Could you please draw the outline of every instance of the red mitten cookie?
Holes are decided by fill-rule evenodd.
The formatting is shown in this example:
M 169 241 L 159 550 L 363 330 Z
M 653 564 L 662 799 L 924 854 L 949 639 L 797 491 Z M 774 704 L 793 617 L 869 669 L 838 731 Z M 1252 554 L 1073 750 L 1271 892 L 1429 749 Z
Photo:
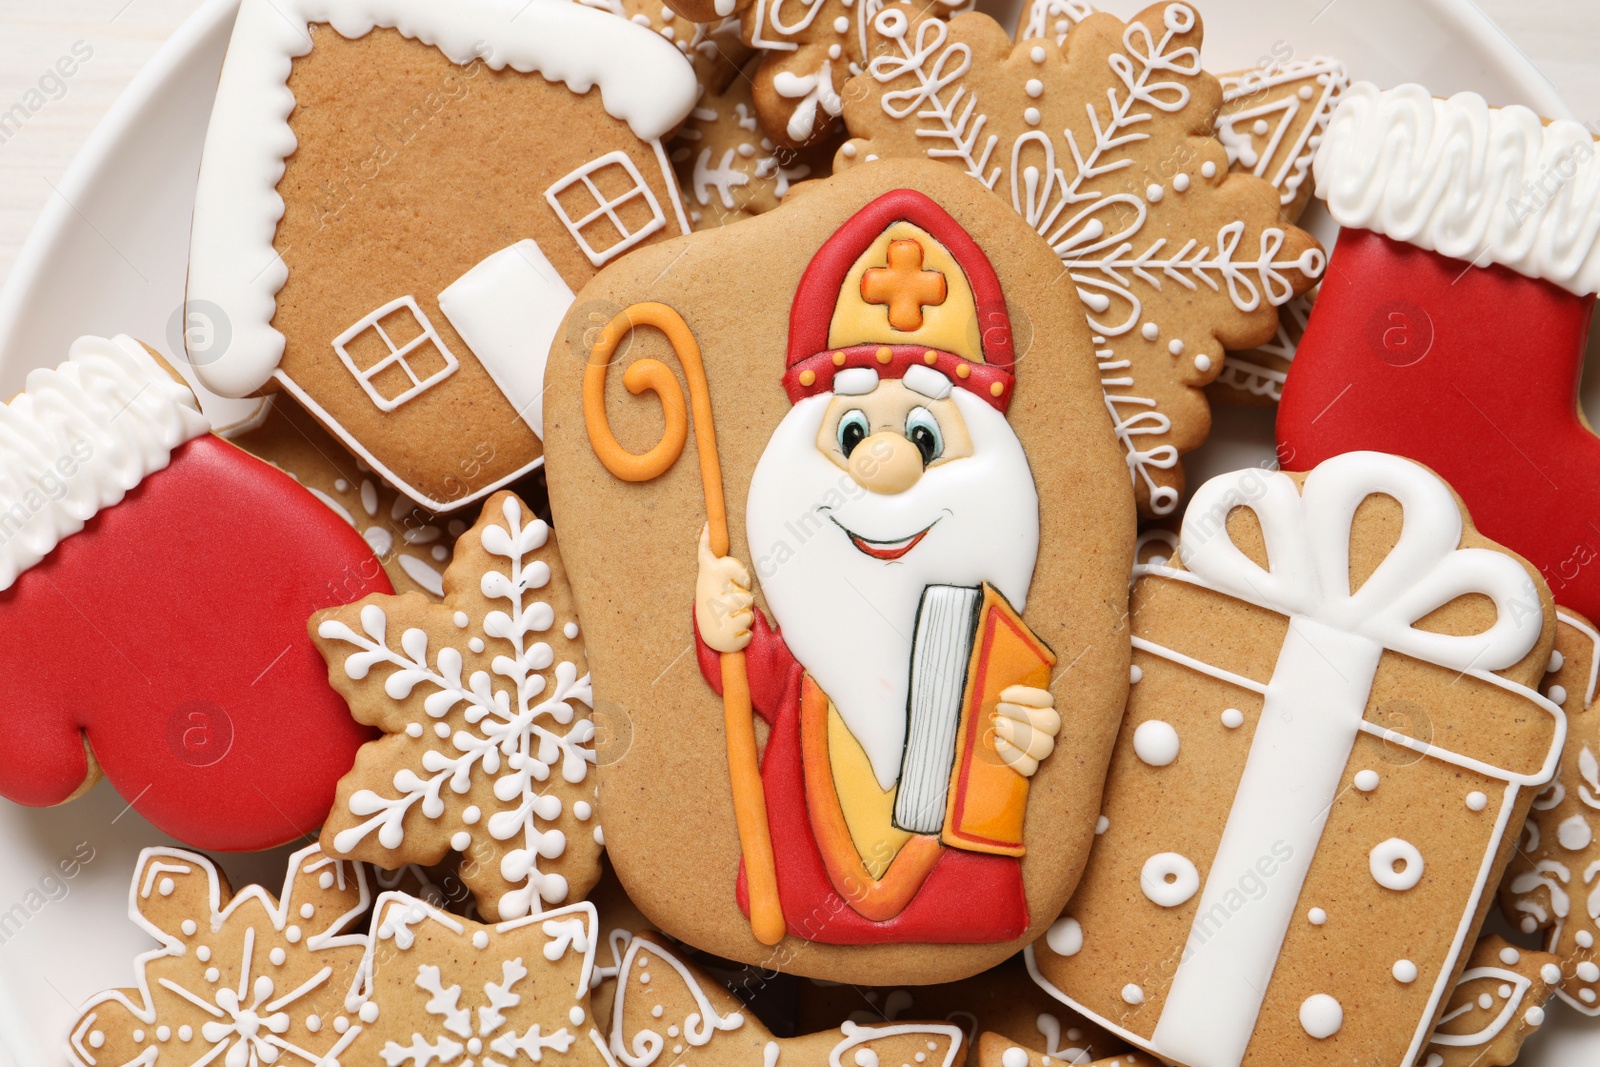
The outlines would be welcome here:
M 130 337 L 79 339 L 61 368 L 31 372 L 26 392 L 0 408 L 0 628 L 10 636 L 0 647 L 5 696 L 0 723 L 8 739 L 0 766 L 0 796 L 40 807 L 73 799 L 104 774 L 138 811 L 164 831 L 204 849 L 260 850 L 316 829 L 330 808 L 337 782 L 368 735 L 326 683 L 325 667 L 305 631 L 305 619 L 319 608 L 392 588 L 370 549 L 357 533 L 291 478 L 208 433 L 194 397 Z
M 1578 409 L 1577 393 L 1587 334 L 1600 278 L 1600 166 L 1591 132 L 1573 121 L 1542 122 L 1526 108 L 1491 109 L 1473 93 L 1436 101 L 1419 85 L 1382 91 L 1363 83 L 1345 92 L 1316 158 L 1317 191 L 1343 228 L 1284 390 L 1277 423 L 1280 457 L 1286 468 L 1305 471 L 1335 453 L 1367 449 L 1402 454 L 1434 468 L 1464 498 L 1481 531 L 1537 564 L 1559 602 L 1591 617 L 1600 612 L 1600 567 L 1588 566 L 1600 552 L 1600 445 Z

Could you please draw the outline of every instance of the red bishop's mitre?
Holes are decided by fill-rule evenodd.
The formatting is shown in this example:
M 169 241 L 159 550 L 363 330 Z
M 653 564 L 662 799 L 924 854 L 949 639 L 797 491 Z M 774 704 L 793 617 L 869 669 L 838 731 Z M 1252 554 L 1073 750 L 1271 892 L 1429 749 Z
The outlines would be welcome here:
M 787 367 L 783 382 L 792 404 L 814 394 L 834 391 L 834 375 L 850 368 L 869 368 L 881 378 L 906 378 L 936 372 L 1006 413 L 1015 387 L 1012 330 L 999 280 L 984 252 L 959 223 L 927 196 L 909 189 L 896 189 L 876 199 L 845 222 L 816 253 L 801 279 L 791 310 Z

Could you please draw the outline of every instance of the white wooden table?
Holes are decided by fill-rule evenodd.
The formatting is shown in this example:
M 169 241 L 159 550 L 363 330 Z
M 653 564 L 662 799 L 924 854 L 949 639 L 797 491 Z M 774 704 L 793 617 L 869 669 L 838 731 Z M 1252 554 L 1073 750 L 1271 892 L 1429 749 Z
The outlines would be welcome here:
M 0 0 L 0 283 L 5 279 L 40 209 L 54 193 L 52 187 L 112 101 L 172 30 L 199 5 L 200 0 Z M 1509 37 L 1555 85 L 1579 119 L 1600 124 L 1600 4 L 1594 0 L 1478 0 Z

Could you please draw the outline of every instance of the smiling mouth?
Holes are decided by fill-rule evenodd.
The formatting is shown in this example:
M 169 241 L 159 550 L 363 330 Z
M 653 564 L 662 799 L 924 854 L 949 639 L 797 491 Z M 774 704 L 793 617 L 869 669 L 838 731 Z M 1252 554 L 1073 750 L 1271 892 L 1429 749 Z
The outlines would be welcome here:
M 830 516 L 830 518 L 849 539 L 856 549 L 864 554 L 883 561 L 895 561 L 900 559 L 917 546 L 939 520 L 909 537 L 888 541 L 867 539 L 851 531 Z

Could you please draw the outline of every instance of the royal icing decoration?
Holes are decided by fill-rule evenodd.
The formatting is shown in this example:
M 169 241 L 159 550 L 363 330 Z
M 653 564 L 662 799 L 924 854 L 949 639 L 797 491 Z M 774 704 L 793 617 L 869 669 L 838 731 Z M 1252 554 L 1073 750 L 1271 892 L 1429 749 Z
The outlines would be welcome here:
M 1172 514 L 1181 488 L 1178 455 L 1200 444 L 1210 420 L 1199 388 L 1218 377 L 1225 347 L 1249 347 L 1277 322 L 1274 309 L 1309 287 L 1324 267 L 1322 251 L 1306 233 L 1281 223 L 1277 206 L 1253 177 L 1229 174 L 1223 143 L 1192 133 L 1199 115 L 1212 113 L 1220 102 L 1217 82 L 1200 68 L 1201 25 L 1195 10 L 1182 2 L 1156 5 L 1125 25 L 1111 15 L 1094 15 L 1060 47 L 1033 41 L 1013 45 L 1003 29 L 985 16 L 916 20 L 898 7 L 886 8 L 873 25 L 885 42 L 859 83 L 865 91 L 847 107 L 846 122 L 855 137 L 835 161 L 836 168 L 875 158 L 910 154 L 944 160 L 994 191 L 1051 244 L 1078 290 L 1095 336 L 1106 399 L 1143 508 L 1150 515 Z M 991 78 L 990 71 L 1022 67 L 1030 73 L 1026 80 Z M 1146 176 L 1130 188 L 1131 172 Z
M 1421 849 L 1400 834 L 1373 834 L 1369 804 L 1393 804 L 1396 831 L 1414 774 L 1436 774 L 1454 790 L 1463 776 L 1496 788 L 1497 819 L 1466 808 L 1447 832 L 1484 857 L 1476 883 L 1449 903 L 1470 918 L 1497 873 L 1493 862 L 1520 792 L 1549 780 L 1565 728 L 1559 709 L 1519 683 L 1531 652 L 1542 667 L 1546 597 L 1517 558 L 1474 542 L 1446 484 L 1416 463 L 1377 453 L 1352 453 L 1327 461 L 1302 479 L 1250 469 L 1213 479 L 1198 489 L 1184 517 L 1176 565 L 1140 564 L 1132 640 L 1145 675 L 1131 696 L 1123 737 L 1130 751 L 1115 757 L 1105 803 L 1114 816 L 1071 905 L 1074 918 L 1100 932 L 1067 957 L 1047 940 L 1029 950 L 1036 979 L 1061 999 L 1161 1057 L 1201 1067 L 1229 1067 L 1260 1062 L 1251 1039 L 1266 1022 L 1270 990 L 1323 935 L 1372 939 L 1377 957 L 1369 969 L 1352 968 L 1296 1001 L 1298 1030 L 1314 1043 L 1338 1037 L 1352 1057 L 1411 1064 L 1426 1035 L 1433 1009 L 1420 1002 L 1410 1033 L 1378 1025 L 1351 1007 L 1367 1001 L 1362 984 L 1428 981 L 1439 998 L 1473 924 L 1442 923 L 1436 936 L 1408 939 L 1404 968 L 1378 946 L 1385 931 L 1365 928 L 1361 903 L 1330 916 L 1321 903 L 1377 893 L 1404 896 L 1438 876 Z M 1216 721 L 1197 691 L 1258 707 L 1245 755 L 1214 747 L 1207 775 L 1241 775 L 1215 848 L 1142 855 L 1162 838 L 1138 825 L 1134 846 L 1122 846 L 1117 827 L 1137 820 L 1132 804 L 1201 819 L 1205 801 L 1188 793 L 1183 755 L 1163 763 L 1169 718 L 1199 703 L 1195 723 Z M 1440 727 L 1419 731 L 1392 717 L 1379 662 L 1396 655 L 1434 667 L 1427 684 L 1448 687 L 1471 682 L 1474 701 L 1509 721 L 1540 723 L 1537 734 L 1498 750 L 1456 742 L 1450 750 L 1432 741 Z M 1166 614 L 1198 610 L 1202 600 L 1215 625 L 1229 630 L 1230 601 L 1287 617 L 1283 643 L 1268 678 L 1204 636 L 1177 635 Z M 1180 958 L 1153 1014 L 1133 1016 L 1113 1010 L 1110 991 L 1126 962 L 1176 936 L 1169 949 Z M 1330 881 L 1339 860 L 1316 866 L 1322 850 L 1351 852 L 1364 835 L 1369 889 Z M 1481 599 L 1486 613 L 1462 632 L 1416 624 L 1470 596 Z M 1374 552 L 1364 518 L 1378 498 L 1396 505 L 1393 530 Z M 1414 752 L 1413 761 L 1380 777 L 1364 764 L 1386 748 Z M 1135 877 L 1152 911 L 1126 915 L 1125 881 Z M 1148 939 L 1145 927 L 1175 921 L 1183 926 Z M 1149 1001 L 1151 977 L 1136 983 Z
M 1514 1062 L 1524 1041 L 1544 1023 L 1546 1005 L 1563 979 L 1555 955 L 1518 949 L 1493 934 L 1479 939 L 1454 990 L 1450 994 L 1421 1061 L 1423 1067 L 1507 1067 Z
M 161 943 L 135 960 L 138 986 L 101 993 L 90 1000 L 68 1032 L 67 1055 L 75 1067 L 157 1067 L 213 1061 L 231 1067 L 278 1063 L 291 1067 L 312 1067 L 341 1058 L 373 1012 L 362 1009 L 354 993 L 368 937 L 351 931 L 371 903 L 363 866 L 333 859 L 313 845 L 291 855 L 280 899 L 254 884 L 233 895 L 224 876 L 208 858 L 174 848 L 147 848 L 141 854 L 130 889 L 130 919 Z
M 1220 77 L 1224 101 L 1217 120 L 1218 135 L 1227 149 L 1230 166 L 1267 180 L 1278 192 L 1285 215 L 1293 219 L 1311 196 L 1310 168 L 1338 99 L 1350 82 L 1344 66 L 1338 59 L 1320 57 L 1275 63 Z
M 1600 933 L 1600 779 L 1600 713 L 1593 707 L 1600 665 L 1600 636 L 1586 619 L 1564 612 L 1558 614 L 1557 651 L 1552 657 L 1546 692 L 1553 699 L 1560 693 L 1570 726 L 1558 776 L 1535 798 L 1501 889 L 1501 907 L 1508 920 L 1526 934 L 1545 930 L 1545 949 L 1556 957 L 1565 978 L 1556 993 L 1585 1015 L 1600 1016 L 1600 952 L 1595 949 Z
M 321 833 L 329 851 L 394 867 L 406 862 L 435 863 L 450 850 L 465 855 L 460 872 L 485 915 L 509 920 L 584 892 L 597 876 L 598 844 L 574 808 L 593 794 L 586 781 L 593 756 L 593 698 L 580 644 L 559 629 L 572 609 L 549 528 L 509 492 L 488 501 L 477 525 L 458 540 L 441 605 L 414 598 L 376 597 L 317 616 L 312 622 L 332 680 L 357 719 L 385 730 L 387 736 L 362 748 Z

